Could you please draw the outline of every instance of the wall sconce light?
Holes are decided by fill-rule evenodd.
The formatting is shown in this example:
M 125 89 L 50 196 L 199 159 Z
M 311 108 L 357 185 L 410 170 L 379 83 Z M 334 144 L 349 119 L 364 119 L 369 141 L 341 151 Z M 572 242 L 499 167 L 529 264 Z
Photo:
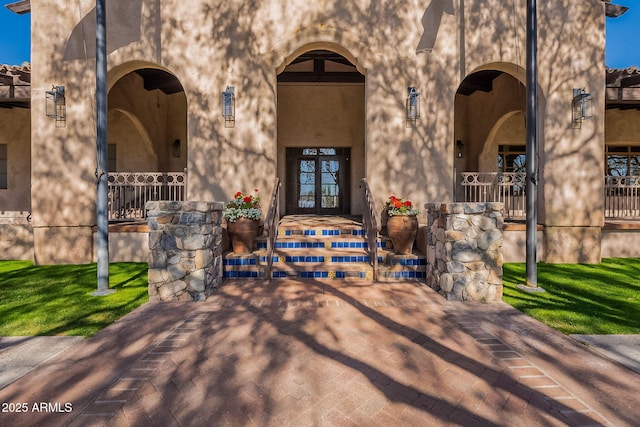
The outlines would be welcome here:
M 181 155 L 181 143 L 180 139 L 176 139 L 172 144 L 172 154 L 174 158 L 179 158 Z
M 52 90 L 45 92 L 46 96 L 46 113 L 47 117 L 55 118 L 56 127 L 64 127 L 66 123 L 66 113 L 65 90 L 64 86 L 59 86 L 53 85 Z
M 572 113 L 572 120 L 574 128 L 581 128 L 582 121 L 585 119 L 592 118 L 592 96 L 588 93 L 585 92 L 585 89 L 577 89 L 573 88 Z
M 227 86 L 226 90 L 222 92 L 222 115 L 225 120 L 225 127 L 235 127 L 235 88 L 232 86 Z
M 407 89 L 408 93 L 406 101 L 406 120 L 409 122 L 415 122 L 420 116 L 420 94 L 415 87 L 408 87 Z
M 457 140 L 456 142 L 457 154 L 457 158 L 463 158 L 464 154 L 463 152 L 464 148 L 464 144 L 461 140 Z

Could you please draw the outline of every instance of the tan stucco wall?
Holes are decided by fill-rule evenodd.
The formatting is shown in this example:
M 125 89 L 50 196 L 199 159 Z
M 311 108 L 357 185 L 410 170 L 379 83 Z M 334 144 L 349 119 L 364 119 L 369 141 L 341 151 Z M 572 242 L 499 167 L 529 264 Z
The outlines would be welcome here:
M 119 172 L 144 172 L 159 171 L 158 158 L 150 139 L 144 128 L 136 126 L 136 117 L 119 110 L 111 109 L 108 113 L 108 144 L 116 146 L 116 170 Z
M 612 230 L 602 229 L 602 235 L 601 252 L 603 258 L 613 258 L 617 257 L 624 258 L 640 258 L 640 246 L 638 242 L 640 239 L 640 234 L 639 230 Z
M 7 169 L 7 189 L 0 189 L 0 224 L 4 215 L 13 217 L 19 211 L 27 212 L 31 209 L 30 196 L 31 149 L 30 144 L 30 110 L 21 108 L 13 108 L 9 109 L 0 109 L 0 144 L 7 144 Z
M 150 251 L 149 250 L 149 232 L 109 232 L 109 256 L 110 262 L 149 262 Z M 93 259 L 94 263 L 98 261 L 97 250 L 97 236 L 94 232 L 93 237 L 94 244 Z
M 32 67 L 31 80 L 31 149 L 32 161 L 31 192 L 35 261 L 42 264 L 91 261 L 91 225 L 95 224 L 95 173 L 96 165 L 95 122 L 92 111 L 95 105 L 95 61 L 80 61 L 62 62 L 65 42 L 78 20 L 78 9 L 66 4 L 58 4 L 42 0 L 31 1 L 31 34 L 32 44 L 31 63 Z M 67 120 L 65 127 L 56 127 L 55 121 L 45 115 L 45 93 L 53 84 L 65 86 Z M 52 16 L 56 17 L 54 26 L 50 20 Z
M 0 223 L 0 260 L 29 260 L 33 261 L 34 257 L 33 246 L 33 235 L 32 228 L 26 220 L 12 221 L 7 221 L 7 218 L 3 218 L 3 223 Z
M 512 226 L 504 231 L 502 251 L 505 263 L 526 262 L 526 231 L 523 226 Z M 544 249 L 544 235 L 542 230 L 538 230 L 536 236 L 536 258 L 538 261 L 545 258 Z
M 540 123 L 538 139 L 540 162 L 539 208 L 538 219 L 545 226 L 545 262 L 572 262 L 576 257 L 573 251 L 578 245 L 584 248 L 599 247 L 599 233 L 593 230 L 603 225 L 604 123 L 604 107 L 605 85 L 602 72 L 604 61 L 604 4 L 596 0 L 579 2 L 564 0 L 555 2 L 545 2 L 538 5 L 538 41 L 539 117 Z M 515 18 L 509 13 L 499 14 L 500 4 L 486 1 L 482 10 L 494 10 L 490 13 L 466 14 L 467 39 L 476 42 L 466 46 L 467 55 L 464 66 L 470 71 L 486 69 L 501 69 L 494 62 L 499 61 L 519 65 L 511 74 L 523 82 L 525 54 L 524 10 Z M 571 120 L 571 104 L 574 88 L 585 88 L 593 97 L 594 117 L 583 122 L 581 129 L 574 129 Z M 581 251 L 580 262 L 600 262 L 600 250 Z M 493 34 L 502 34 L 495 43 Z M 478 1 L 472 4 L 479 7 Z
M 541 39 L 541 56 L 546 66 L 541 67 L 541 87 L 545 101 L 544 121 L 541 160 L 544 165 L 541 178 L 544 211 L 542 217 L 547 226 L 568 227 L 565 233 L 559 233 L 558 237 L 570 232 L 572 227 L 601 227 L 604 221 L 603 206 L 604 144 L 604 118 L 605 82 L 602 76 L 602 65 L 595 68 L 594 64 L 604 64 L 604 3 L 592 0 L 583 2 L 567 1 L 557 2 L 567 6 L 566 16 L 552 13 L 550 4 L 543 6 L 542 15 L 552 25 L 560 25 L 563 19 L 568 36 L 559 42 L 551 37 Z M 571 120 L 571 104 L 574 88 L 585 88 L 593 97 L 593 118 L 583 121 L 581 129 L 574 129 Z M 562 242 L 548 237 L 548 244 L 561 244 Z M 583 232 L 577 231 L 572 238 L 579 239 Z M 584 236 L 593 234 L 586 230 Z M 600 262 L 597 257 L 591 260 Z
M 130 41 L 112 46 L 108 59 L 110 88 L 136 67 L 156 66 L 174 74 L 185 90 L 186 136 L 182 140 L 188 142 L 189 199 L 227 201 L 237 190 L 266 189 L 268 194 L 278 170 L 278 87 L 275 75 L 302 52 L 314 49 L 331 49 L 351 60 L 365 76 L 364 97 L 364 169 L 379 207 L 392 192 L 411 198 L 418 207 L 428 202 L 453 200 L 454 173 L 454 101 L 457 88 L 465 76 L 484 67 L 509 70 L 521 82 L 524 75 L 524 4 L 514 18 L 512 5 L 499 0 L 466 0 L 464 13 L 443 14 L 433 51 L 415 53 L 425 30 L 421 24 L 429 5 L 417 0 L 357 1 L 222 2 L 213 5 L 208 1 L 142 0 L 139 26 L 130 11 L 138 3 L 110 1 L 115 12 L 111 28 L 120 41 L 130 36 Z M 540 4 L 539 78 L 543 119 L 541 129 L 541 159 L 547 163 L 541 173 L 545 186 L 543 220 L 554 226 L 599 226 L 602 222 L 603 122 L 604 6 L 600 0 L 562 0 Z M 32 0 L 32 53 L 32 157 L 50 160 L 35 163 L 32 171 L 33 229 L 55 226 L 89 226 L 95 223 L 95 129 L 93 123 L 94 60 L 90 59 L 63 59 L 69 36 L 80 21 L 94 6 L 94 2 L 67 3 Z M 44 93 L 53 83 L 65 85 L 67 92 L 67 127 L 58 129 L 44 115 Z M 572 87 L 585 87 L 594 97 L 595 115 L 579 131 L 570 127 Z M 234 128 L 226 128 L 220 113 L 220 94 L 228 84 L 236 88 L 236 120 Z M 415 86 L 421 94 L 421 116 L 414 125 L 408 125 L 404 118 L 406 86 Z M 56 25 L 50 25 L 51 16 L 56 16 Z
M 283 183 L 283 188 L 287 188 L 286 165 L 286 147 L 350 147 L 350 188 L 346 189 L 350 195 L 351 214 L 362 214 L 362 197 L 359 183 L 364 176 L 365 154 L 364 137 L 364 85 L 344 84 L 305 85 L 280 83 L 278 87 L 278 176 Z M 281 204 L 284 213 L 285 202 L 283 190 Z

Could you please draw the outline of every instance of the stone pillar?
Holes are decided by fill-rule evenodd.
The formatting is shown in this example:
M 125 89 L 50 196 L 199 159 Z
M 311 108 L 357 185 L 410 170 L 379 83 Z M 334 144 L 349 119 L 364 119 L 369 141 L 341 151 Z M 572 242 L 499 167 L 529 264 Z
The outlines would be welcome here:
M 151 201 L 146 204 L 149 229 L 149 248 L 151 252 L 148 273 L 148 289 L 150 301 L 203 301 L 222 281 L 222 229 L 221 225 L 223 202 L 203 202 Z
M 427 235 L 427 285 L 445 296 L 448 300 L 499 301 L 502 297 L 503 256 L 501 250 L 503 242 L 503 203 L 459 203 L 437 204 L 430 203 L 424 206 L 428 212 Z

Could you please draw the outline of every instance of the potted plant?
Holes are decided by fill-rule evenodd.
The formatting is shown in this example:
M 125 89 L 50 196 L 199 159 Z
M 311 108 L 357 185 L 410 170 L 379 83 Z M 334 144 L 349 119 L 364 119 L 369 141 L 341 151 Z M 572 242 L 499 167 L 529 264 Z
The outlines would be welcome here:
M 258 194 L 258 189 L 254 189 L 253 194 L 245 194 L 242 192 L 237 192 L 232 200 L 228 202 L 223 211 L 223 216 L 227 222 L 227 231 L 229 235 L 234 254 L 243 254 L 252 252 L 259 230 L 262 211 Z
M 409 200 L 391 195 L 387 204 L 387 213 L 389 217 L 387 221 L 387 232 L 392 243 L 394 252 L 400 254 L 412 254 L 413 245 L 417 235 L 418 225 L 417 217 L 419 210 L 414 208 L 413 203 Z

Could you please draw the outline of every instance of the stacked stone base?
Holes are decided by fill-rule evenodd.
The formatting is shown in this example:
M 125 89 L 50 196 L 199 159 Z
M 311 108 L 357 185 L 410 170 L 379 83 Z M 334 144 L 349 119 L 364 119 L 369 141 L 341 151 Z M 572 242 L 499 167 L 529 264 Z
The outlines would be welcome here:
M 501 251 L 503 240 L 503 203 L 449 203 L 447 204 L 428 204 L 424 206 L 428 210 L 427 263 L 427 284 L 450 300 L 466 300 L 492 302 L 502 300 L 503 257 Z
M 149 232 L 149 248 L 151 252 L 148 274 L 149 301 L 202 301 L 222 282 L 222 254 L 221 250 L 222 234 L 221 222 L 223 203 L 198 202 L 152 201 L 146 204 Z

